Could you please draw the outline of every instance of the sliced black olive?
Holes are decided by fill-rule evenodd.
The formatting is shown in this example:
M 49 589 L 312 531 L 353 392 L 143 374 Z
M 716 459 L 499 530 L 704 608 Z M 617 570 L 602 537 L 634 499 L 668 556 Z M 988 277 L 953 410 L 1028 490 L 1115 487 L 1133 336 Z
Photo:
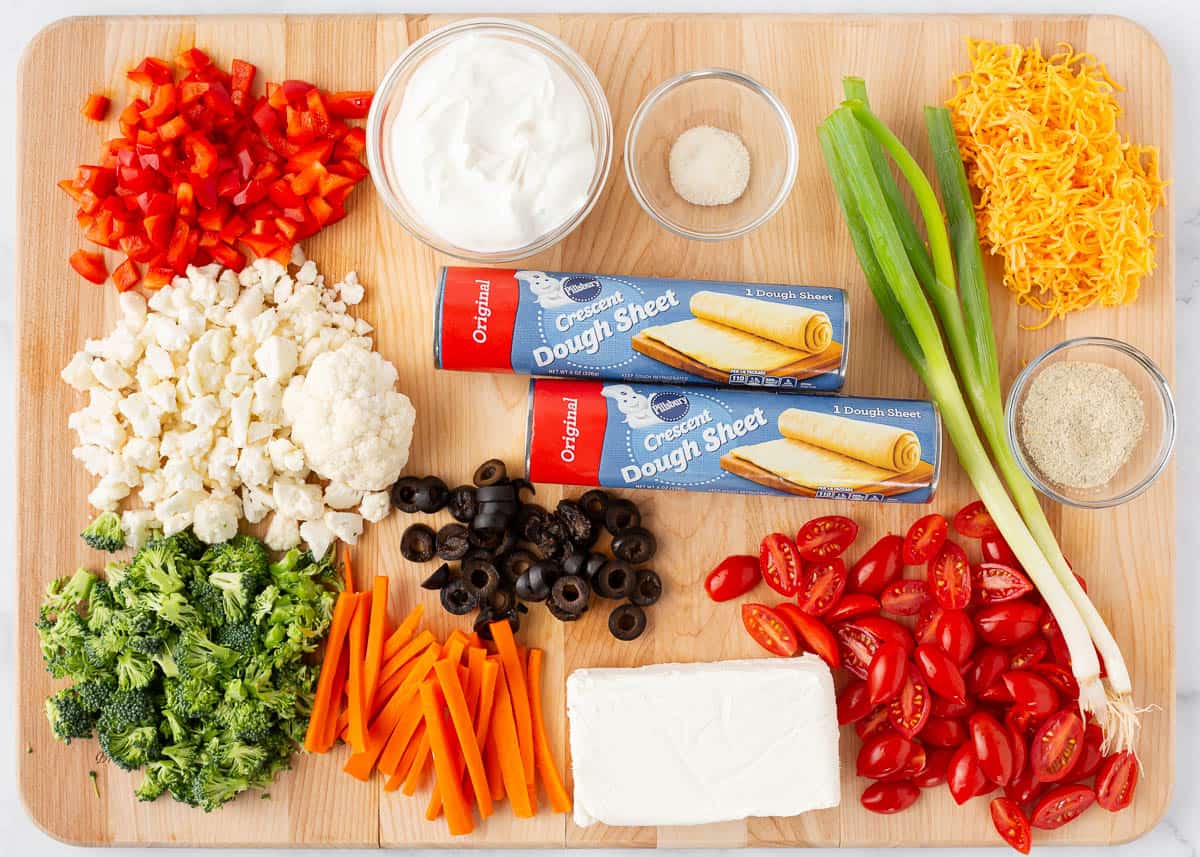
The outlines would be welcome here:
M 501 557 L 498 564 L 502 576 L 510 582 L 514 582 L 535 562 L 535 558 L 530 552 L 518 549 L 508 552 Z
M 435 476 L 427 476 L 419 482 L 414 495 L 413 501 L 419 511 L 430 514 L 435 513 L 444 508 L 449 498 L 449 491 L 444 481 Z
M 576 621 L 584 614 L 576 613 L 570 613 L 563 610 L 552 602 L 547 601 L 547 608 L 553 617 L 562 622 L 571 622 Z
M 399 479 L 392 487 L 390 494 L 393 506 L 405 513 L 415 513 L 418 509 L 414 498 L 421 481 L 418 477 L 407 476 Z
M 515 504 L 517 497 L 517 492 L 512 483 L 502 483 L 485 485 L 476 489 L 476 498 L 480 503 L 497 502 L 509 502 Z
M 505 515 L 497 515 L 487 513 L 481 508 L 479 512 L 473 520 L 471 526 L 472 532 L 489 532 L 494 531 L 498 532 L 505 529 L 509 520 L 509 516 Z
M 465 580 L 460 578 L 450 581 L 441 591 L 440 598 L 443 608 L 448 612 L 454 615 L 465 615 L 478 607 L 478 599 Z
M 565 574 L 587 577 L 586 570 L 586 566 L 588 558 L 588 553 L 576 550 L 562 560 L 562 566 Z
M 446 524 L 437 532 L 436 541 L 436 551 L 438 556 L 444 560 L 453 561 L 459 560 L 466 556 L 470 549 L 470 545 L 467 528 L 460 523 Z
M 448 563 L 444 563 L 420 584 L 423 589 L 434 591 L 443 589 L 450 581 L 452 576 L 451 568 Z
M 502 539 L 500 543 L 495 549 L 493 553 L 497 556 L 510 552 L 517 546 L 517 536 L 514 530 L 509 528 L 504 530 Z
M 476 486 L 480 487 L 492 485 L 505 481 L 507 476 L 505 463 L 498 459 L 490 459 L 479 466 L 473 476 L 473 481 Z
M 543 560 L 534 563 L 521 575 L 517 579 L 515 586 L 515 591 L 518 598 L 527 601 L 544 601 L 549 595 L 551 586 L 557 578 L 561 576 L 561 567 L 555 563 Z
M 581 614 L 587 610 L 591 592 L 588 584 L 583 578 L 572 575 L 564 575 L 556 580 L 551 588 L 549 603 L 567 613 Z
M 518 509 L 517 503 L 513 501 L 481 501 L 478 506 L 477 518 L 486 517 L 503 521 L 506 527 L 514 519 Z
M 631 602 L 636 606 L 645 607 L 652 605 L 660 599 L 663 591 L 663 587 L 661 579 L 657 573 L 649 569 L 641 569 L 636 572 L 634 590 L 630 597 Z
M 452 517 L 457 521 L 464 523 L 470 522 L 476 515 L 478 506 L 476 496 L 476 490 L 473 486 L 461 485 L 452 490 L 448 499 L 447 506 Z
M 479 602 L 485 602 L 500 586 L 500 575 L 495 566 L 489 563 L 475 562 L 468 567 L 464 566 L 462 570 L 462 579 L 467 583 Z
M 562 500 L 557 505 L 555 513 L 562 525 L 567 537 L 573 544 L 584 547 L 588 547 L 596 541 L 597 535 L 595 524 L 587 515 L 580 505 L 570 500 Z
M 427 562 L 435 557 L 436 547 L 436 536 L 433 530 L 425 524 L 418 523 L 408 527 L 402 535 L 400 549 L 402 556 L 407 560 L 414 562 Z
M 535 542 L 535 535 L 539 532 L 548 514 L 544 508 L 536 504 L 525 504 L 519 509 L 516 520 L 516 525 L 518 533 L 522 539 L 528 542 Z
M 563 540 L 557 539 L 546 530 L 539 532 L 533 543 L 536 550 L 542 559 L 555 561 L 559 561 L 566 556 L 566 545 Z
M 505 535 L 505 530 L 501 527 L 473 528 L 468 532 L 468 538 L 472 546 L 485 550 L 491 555 L 495 554 L 503 542 Z M 477 517 L 477 522 L 481 519 Z
M 605 491 L 598 489 L 593 489 L 584 493 L 578 502 L 585 513 L 594 523 L 601 524 L 605 522 L 606 514 L 609 504 L 609 496 Z
M 480 559 L 486 562 L 492 562 L 495 557 L 494 552 L 482 547 L 474 546 L 463 559 L 468 560 Z
M 618 498 L 610 499 L 605 516 L 605 525 L 611 535 L 616 536 L 631 527 L 641 526 L 641 517 L 638 508 L 630 501 Z
M 633 604 L 623 604 L 614 609 L 610 615 L 608 623 L 611 634 L 618 640 L 629 641 L 636 639 L 644 632 L 646 625 L 646 614 L 642 608 Z
M 486 607 L 495 614 L 501 614 L 516 607 L 516 598 L 512 590 L 502 586 L 498 588 L 487 597 Z
M 511 484 L 517 493 L 518 500 L 520 497 L 520 493 L 523 491 L 528 491 L 532 495 L 536 495 L 536 490 L 533 484 L 526 479 L 522 478 L 511 479 Z
M 639 526 L 633 526 L 624 530 L 618 535 L 613 538 L 611 548 L 614 555 L 618 558 L 635 565 L 647 562 L 654 557 L 657 547 L 656 540 L 652 533 Z
M 489 641 L 493 640 L 493 635 L 490 625 L 503 620 L 507 621 L 515 634 L 519 630 L 520 622 L 520 615 L 517 610 L 513 609 L 498 612 L 488 608 L 483 608 L 476 618 L 473 630 L 478 634 L 480 638 Z
M 602 568 L 610 559 L 603 554 L 593 551 L 588 554 L 584 572 L 584 575 L 595 589 L 596 578 Z
M 596 576 L 593 582 L 595 590 L 601 597 L 617 600 L 627 599 L 632 593 L 636 582 L 636 575 L 631 567 L 625 562 L 619 559 L 614 559 L 605 563 Z

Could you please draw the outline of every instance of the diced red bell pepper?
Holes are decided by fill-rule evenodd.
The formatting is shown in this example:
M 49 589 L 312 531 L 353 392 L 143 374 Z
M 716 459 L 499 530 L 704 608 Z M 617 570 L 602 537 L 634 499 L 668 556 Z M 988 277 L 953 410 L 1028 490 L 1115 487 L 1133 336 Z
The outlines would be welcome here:
M 211 65 L 212 61 L 208 54 L 197 48 L 193 47 L 184 51 L 177 56 L 175 62 L 180 66 L 191 71 L 205 68 Z
M 234 206 L 243 206 L 252 204 L 264 198 L 267 194 L 267 188 L 263 183 L 256 180 L 250 180 L 230 199 Z
M 236 108 L 228 90 L 222 83 L 212 83 L 208 91 L 203 97 L 203 101 L 206 106 L 220 117 L 228 118 L 234 116 L 236 112 Z
M 299 172 L 314 162 L 319 161 L 323 163 L 328 162 L 334 149 L 334 144 L 332 140 L 322 139 L 310 143 L 299 148 L 286 162 L 285 169 L 290 172 Z
M 191 129 L 183 116 L 177 115 L 164 123 L 157 128 L 157 132 L 160 138 L 165 142 L 175 140 L 185 135 Z
M 146 235 L 134 233 L 122 236 L 118 243 L 119 248 L 130 258 L 143 263 L 148 262 L 155 254 L 155 250 Z
M 352 159 L 347 159 L 335 162 L 329 166 L 330 171 L 346 176 L 357 182 L 365 178 L 369 175 L 369 169 L 359 161 Z
M 83 189 L 76 187 L 75 183 L 69 179 L 62 179 L 57 182 L 57 185 L 74 200 L 78 203 L 81 203 L 83 199 Z
M 177 95 L 175 86 L 171 83 L 166 83 L 152 87 L 151 95 L 151 104 L 140 114 L 143 124 L 148 128 L 153 129 L 173 115 L 177 105 Z
M 315 160 L 298 173 L 291 176 L 290 181 L 290 186 L 295 193 L 306 196 L 314 192 L 319 182 L 328 172 L 322 162 Z
M 92 226 L 85 232 L 85 238 L 95 244 L 115 249 L 117 245 L 113 232 L 114 223 L 111 211 L 103 208 L 96 213 Z
M 174 75 L 171 66 L 162 60 L 154 57 L 146 57 L 133 69 L 127 71 L 127 77 L 134 82 L 146 85 L 161 85 L 173 82 Z
M 80 194 L 79 200 L 80 206 L 80 210 L 89 215 L 93 215 L 101 209 L 103 202 L 101 198 L 94 192 L 85 188 Z
M 239 240 L 251 250 L 258 257 L 267 257 L 280 242 L 278 235 L 257 235 L 246 233 L 241 236 Z
M 196 218 L 196 208 L 193 188 L 191 184 L 187 182 L 181 182 L 176 189 L 176 207 L 178 217 L 189 220 Z
M 183 274 L 191 257 L 187 252 L 191 230 L 188 224 L 182 220 L 177 220 L 167 249 L 166 261 L 168 265 L 179 274 Z
M 232 61 L 231 74 L 231 96 L 233 103 L 237 108 L 242 109 L 249 103 L 250 94 L 257 68 L 252 64 L 236 58 Z
M 89 94 L 81 110 L 81 114 L 89 120 L 100 121 L 105 118 L 111 104 L 111 100 L 107 96 L 97 93 Z
M 224 243 L 231 244 L 245 232 L 247 225 L 245 221 L 236 215 L 234 215 L 227 220 L 220 230 L 220 234 L 221 238 Z
M 274 222 L 281 236 L 290 242 L 294 242 L 299 230 L 296 223 L 284 217 L 276 217 Z M 302 223 L 302 216 L 300 221 Z
M 226 267 L 239 272 L 244 268 L 246 262 L 245 257 L 241 252 L 225 243 L 218 243 L 210 248 L 210 252 L 214 260 Z
M 198 133 L 190 133 L 183 138 L 184 150 L 191 161 L 191 170 L 201 176 L 206 176 L 210 174 L 216 165 L 218 158 L 218 153 L 215 146 L 208 138 Z
M 286 125 L 285 132 L 287 140 L 296 145 L 303 145 L 310 142 L 316 137 L 315 124 L 311 114 L 305 110 L 301 110 L 288 106 L 286 110 Z
M 115 268 L 112 274 L 113 279 L 118 291 L 124 292 L 134 287 L 141 278 L 141 275 L 136 263 L 131 258 L 127 258 Z
M 157 191 L 148 191 L 138 195 L 135 199 L 138 208 L 145 216 L 162 215 L 173 215 L 175 206 L 174 197 L 169 194 Z
M 90 190 L 98 194 L 105 195 L 111 193 L 116 184 L 116 174 L 114 169 L 101 166 L 84 164 L 78 167 L 73 182 L 74 187 L 83 190 Z
M 277 246 L 266 255 L 283 266 L 289 265 L 293 254 L 294 243 L 284 243 Z
M 280 107 L 287 105 L 299 106 L 303 104 L 308 92 L 316 87 L 305 81 L 292 79 L 283 81 L 275 97 L 284 99 L 284 104 L 272 102 L 273 106 Z
M 69 258 L 70 265 L 83 277 L 93 283 L 98 284 L 104 283 L 108 275 L 107 269 L 102 254 L 81 249 L 75 251 Z
M 332 155 L 335 160 L 359 159 L 365 151 L 365 129 L 358 127 L 350 129 L 338 142 Z
M 173 216 L 166 214 L 160 215 L 149 215 L 143 218 L 143 228 L 149 241 L 156 249 L 166 251 L 173 231 Z
M 347 192 L 354 186 L 355 181 L 351 178 L 333 173 L 328 173 L 318 179 L 317 191 L 321 197 L 325 197 Z
M 152 266 L 147 269 L 143 281 L 144 287 L 149 290 L 157 290 L 171 283 L 176 273 L 171 268 L 160 266 Z
M 366 117 L 369 112 L 374 92 L 366 91 L 342 91 L 329 96 L 326 101 L 328 109 L 330 115 L 339 118 L 358 119 Z
M 216 231 L 202 230 L 200 234 L 199 245 L 202 248 L 211 248 L 220 242 L 219 232 Z
M 319 89 L 313 88 L 306 95 L 305 100 L 307 111 L 311 116 L 314 132 L 319 136 L 328 136 L 330 129 L 331 119 L 323 97 Z
M 134 135 L 140 123 L 142 111 L 148 108 L 148 104 L 140 98 L 134 98 L 122 111 L 119 115 L 119 124 L 122 134 L 127 137 Z
M 179 84 L 178 89 L 178 97 L 180 105 L 189 105 L 194 104 L 200 100 L 204 94 L 206 94 L 212 85 L 209 81 L 184 81 Z

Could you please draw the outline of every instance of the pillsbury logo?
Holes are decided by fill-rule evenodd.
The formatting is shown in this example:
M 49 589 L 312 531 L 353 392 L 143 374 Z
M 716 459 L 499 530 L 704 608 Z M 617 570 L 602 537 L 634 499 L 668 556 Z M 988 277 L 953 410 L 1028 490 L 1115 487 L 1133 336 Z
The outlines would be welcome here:
M 598 278 L 591 276 L 570 276 L 563 279 L 561 287 L 563 292 L 568 298 L 577 303 L 587 303 L 597 298 L 601 294 L 602 284 Z
M 664 422 L 677 422 L 687 416 L 690 406 L 687 397 L 681 393 L 672 391 L 654 393 L 650 399 L 650 406 L 652 413 Z

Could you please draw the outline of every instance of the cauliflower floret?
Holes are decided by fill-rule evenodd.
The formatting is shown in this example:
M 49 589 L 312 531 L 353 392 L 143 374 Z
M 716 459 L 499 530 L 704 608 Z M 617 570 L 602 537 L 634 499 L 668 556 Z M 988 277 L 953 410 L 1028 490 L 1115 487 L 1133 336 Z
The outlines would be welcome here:
M 299 528 L 300 536 L 308 546 L 314 558 L 323 558 L 326 554 L 335 537 L 333 532 L 322 519 L 304 521 Z
M 233 400 L 229 410 L 229 419 L 228 434 L 233 443 L 240 448 L 246 446 L 253 394 L 253 390 L 246 390 L 236 396 Z
M 363 496 L 363 492 L 353 489 L 341 482 L 331 481 L 325 488 L 324 496 L 325 504 L 334 510 L 347 510 L 359 504 Z
M 143 365 L 148 364 L 160 380 L 167 380 L 174 379 L 178 373 L 170 352 L 155 344 L 151 344 L 146 347 Z
M 305 284 L 311 284 L 315 282 L 318 273 L 316 265 L 312 260 L 307 260 L 301 266 L 296 275 L 296 281 Z
M 133 437 L 127 441 L 121 452 L 122 458 L 131 465 L 146 471 L 157 470 L 159 465 L 159 446 L 157 441 L 141 437 Z
M 237 533 L 237 526 L 241 511 L 240 504 L 235 494 L 219 497 L 214 495 L 198 503 L 193 510 L 193 526 L 196 536 L 202 541 L 208 544 L 214 544 L 226 541 Z
M 157 527 L 157 518 L 151 509 L 131 509 L 123 512 L 121 516 L 121 526 L 125 539 L 126 547 L 138 550 L 147 542 L 151 534 Z
M 356 490 L 379 491 L 394 483 L 407 461 L 416 415 L 409 398 L 393 389 L 398 377 L 395 368 L 376 353 L 347 344 L 316 358 L 305 379 L 302 394 L 291 400 L 292 410 L 287 412 L 288 398 L 285 394 L 285 410 L 292 423 L 292 439 L 303 450 L 309 467 L 323 478 L 341 482 Z
M 105 340 L 105 350 L 109 359 L 121 367 L 133 367 L 143 352 L 144 345 L 136 335 L 136 330 L 123 322 L 120 326 L 111 333 Z
M 306 475 L 308 470 L 302 451 L 286 438 L 274 438 L 267 443 L 267 449 L 273 466 L 276 471 L 285 473 L 299 479 Z
M 201 429 L 210 429 L 216 425 L 223 414 L 216 397 L 210 394 L 193 399 L 184 407 L 181 413 L 182 419 Z
M 283 390 L 277 382 L 268 378 L 258 378 L 253 385 L 253 397 L 252 413 L 263 420 L 269 422 L 277 422 L 281 415 Z
M 104 476 L 112 469 L 111 460 L 115 454 L 99 446 L 91 444 L 84 444 L 72 449 L 72 456 L 83 463 L 84 467 L 90 475 L 98 477 Z
M 243 515 L 249 523 L 254 524 L 258 523 L 265 518 L 268 513 L 274 509 L 273 497 L 268 493 L 258 488 L 243 485 L 241 492 Z
M 130 486 L 119 478 L 111 475 L 104 475 L 88 495 L 88 501 L 91 506 L 102 511 L 115 511 L 120 503 L 130 493 Z
M 388 490 L 364 494 L 358 512 L 365 520 L 373 523 L 378 522 L 387 517 L 391 510 L 390 496 Z
M 60 374 L 61 379 L 78 391 L 85 392 L 98 383 L 92 370 L 93 359 L 84 351 L 78 351 Z
M 297 364 L 298 352 L 296 344 L 290 340 L 278 335 L 273 335 L 266 338 L 254 354 L 255 363 L 264 376 L 278 383 L 286 381 L 295 371 Z
M 212 449 L 207 458 L 207 473 L 210 481 L 228 490 L 232 490 L 239 480 L 235 478 L 234 469 L 238 463 L 238 451 L 230 439 L 223 435 L 215 437 Z
M 96 379 L 103 385 L 113 390 L 119 390 L 129 385 L 133 381 L 132 376 L 115 362 L 107 359 L 98 359 L 93 361 L 91 369 Z
M 296 520 L 277 513 L 272 518 L 265 536 L 264 540 L 268 547 L 275 551 L 286 551 L 300 544 L 300 528 Z
M 269 482 L 272 474 L 272 468 L 265 444 L 259 444 L 242 448 L 236 467 L 236 471 L 243 484 L 251 486 L 263 485 Z
M 319 520 L 324 512 L 324 507 L 322 491 L 319 485 L 303 483 L 287 479 L 276 479 L 272 487 L 272 491 L 277 510 L 286 516 L 303 521 Z
M 127 420 L 135 435 L 142 438 L 154 438 L 159 436 L 161 429 L 160 417 L 162 412 L 155 402 L 147 393 L 138 392 L 130 395 L 118 403 L 118 408 L 121 414 Z
M 357 540 L 363 529 L 363 518 L 356 513 L 335 511 L 326 511 L 323 519 L 324 523 L 339 540 L 351 545 L 356 544 Z
M 350 271 L 346 276 L 342 282 L 338 284 L 337 289 L 340 300 L 347 305 L 355 305 L 359 303 L 363 300 L 365 293 L 364 287 L 359 283 L 356 272 Z
M 147 304 L 144 298 L 138 293 L 134 291 L 127 291 L 119 294 L 118 303 L 122 313 L 123 321 L 132 328 L 137 329 L 144 325 L 147 315 Z

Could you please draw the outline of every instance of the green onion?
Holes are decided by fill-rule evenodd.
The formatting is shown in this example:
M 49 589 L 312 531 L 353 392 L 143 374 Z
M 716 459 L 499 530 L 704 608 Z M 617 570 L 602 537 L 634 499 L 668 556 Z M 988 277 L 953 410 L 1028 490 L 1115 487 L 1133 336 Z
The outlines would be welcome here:
M 1137 720 L 1128 693 L 1106 694 L 1088 621 L 1027 522 L 1010 497 L 978 435 L 958 381 L 962 380 L 990 443 L 1000 402 L 999 381 L 990 316 L 978 313 L 987 298 L 974 224 L 967 230 L 960 196 L 953 203 L 954 248 L 970 282 L 970 296 L 962 298 L 971 312 L 969 323 L 959 302 L 951 240 L 932 185 L 900 141 L 866 106 L 861 81 L 849 80 L 846 94 L 857 95 L 827 117 L 817 134 L 862 267 L 885 320 L 905 356 L 918 372 L 939 408 L 948 433 L 963 466 L 1000 531 L 1040 591 L 1063 633 L 1080 688 L 1080 706 L 1099 720 L 1111 745 L 1121 750 L 1130 746 Z M 928 257 L 878 147 L 888 152 L 911 188 L 924 221 L 929 241 Z M 937 309 L 960 371 L 956 379 L 930 300 Z M 1047 523 L 1045 530 L 1057 556 L 1061 556 Z M 1008 476 L 1004 455 L 996 454 Z M 1010 457 L 1002 432 L 998 437 Z M 1030 486 L 1033 503 L 1044 520 Z M 972 252 L 978 265 L 972 271 Z M 956 152 L 957 170 L 963 169 Z

